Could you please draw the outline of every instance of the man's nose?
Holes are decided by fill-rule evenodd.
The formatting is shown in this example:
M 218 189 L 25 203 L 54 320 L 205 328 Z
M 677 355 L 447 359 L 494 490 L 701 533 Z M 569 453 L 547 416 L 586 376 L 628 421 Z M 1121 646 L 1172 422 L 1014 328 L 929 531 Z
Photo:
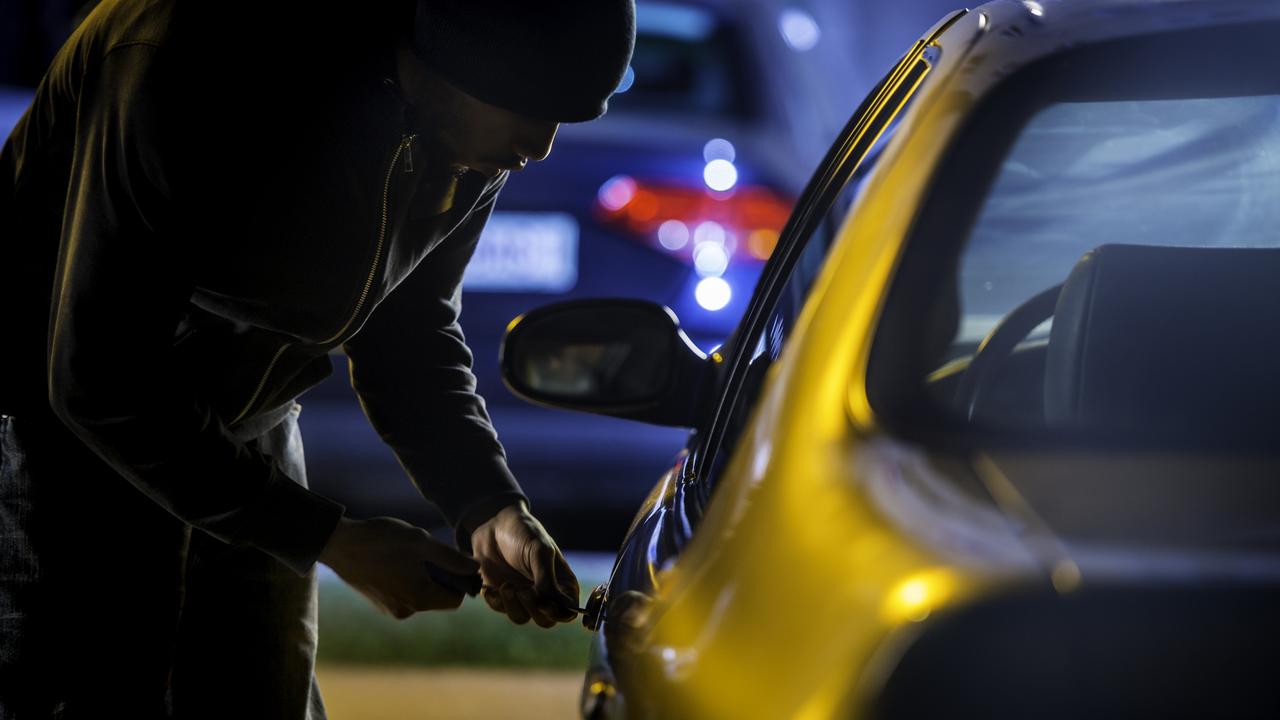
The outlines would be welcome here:
M 550 154 L 559 125 L 558 123 L 548 122 L 531 126 L 529 132 L 522 135 L 515 148 L 520 155 L 535 161 L 542 161 Z

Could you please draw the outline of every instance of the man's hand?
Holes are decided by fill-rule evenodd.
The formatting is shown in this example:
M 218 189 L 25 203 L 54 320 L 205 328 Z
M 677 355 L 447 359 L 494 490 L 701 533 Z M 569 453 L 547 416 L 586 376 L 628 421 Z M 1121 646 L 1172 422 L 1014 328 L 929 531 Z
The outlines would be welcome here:
M 431 563 L 455 574 L 466 575 L 478 573 L 479 564 L 451 547 L 433 539 L 426 531 L 396 519 L 383 517 L 360 521 L 343 518 L 320 556 L 320 561 L 332 568 L 343 580 L 364 595 L 380 610 L 402 620 L 419 611 L 457 608 L 463 600 L 463 594 L 432 582 L 424 563 Z
M 515 623 L 524 624 L 531 619 L 538 625 L 545 628 L 574 620 L 579 591 L 578 581 L 554 541 L 522 501 L 504 508 L 473 531 L 471 539 L 474 556 L 478 560 L 485 587 L 483 596 L 488 605 L 497 612 L 504 613 Z

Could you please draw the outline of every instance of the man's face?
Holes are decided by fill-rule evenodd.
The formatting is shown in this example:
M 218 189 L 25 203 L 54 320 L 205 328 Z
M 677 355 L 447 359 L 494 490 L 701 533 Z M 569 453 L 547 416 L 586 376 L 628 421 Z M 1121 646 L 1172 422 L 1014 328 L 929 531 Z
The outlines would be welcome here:
M 458 89 L 425 67 L 404 44 L 397 51 L 400 82 L 406 98 L 413 105 L 414 123 L 446 163 L 461 168 L 470 168 L 491 176 L 502 170 L 520 170 L 530 160 L 539 161 L 549 156 L 559 123 L 529 118 L 486 103 Z

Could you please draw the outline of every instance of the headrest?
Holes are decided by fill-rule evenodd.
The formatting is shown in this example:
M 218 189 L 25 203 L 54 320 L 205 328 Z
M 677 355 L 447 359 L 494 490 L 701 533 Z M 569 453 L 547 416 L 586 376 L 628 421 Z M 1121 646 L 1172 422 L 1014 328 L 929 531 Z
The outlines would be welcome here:
M 1057 301 L 1046 362 L 1045 411 L 1049 427 L 1070 426 L 1128 431 L 1222 436 L 1222 433 L 1280 431 L 1280 249 L 1158 247 L 1160 246 L 1104 245 L 1086 254 L 1072 270 Z

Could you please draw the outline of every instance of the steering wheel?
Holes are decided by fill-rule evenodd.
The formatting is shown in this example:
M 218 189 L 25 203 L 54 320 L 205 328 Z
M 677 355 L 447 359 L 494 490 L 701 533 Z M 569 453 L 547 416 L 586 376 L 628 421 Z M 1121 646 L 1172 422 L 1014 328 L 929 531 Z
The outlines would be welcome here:
M 985 337 L 961 378 L 956 395 L 957 406 L 964 412 L 966 420 L 972 421 L 981 398 L 990 384 L 993 369 L 1012 353 L 1018 344 L 1035 328 L 1053 316 L 1059 294 L 1063 286 L 1059 284 L 1041 292 L 1025 301 L 1002 319 Z

